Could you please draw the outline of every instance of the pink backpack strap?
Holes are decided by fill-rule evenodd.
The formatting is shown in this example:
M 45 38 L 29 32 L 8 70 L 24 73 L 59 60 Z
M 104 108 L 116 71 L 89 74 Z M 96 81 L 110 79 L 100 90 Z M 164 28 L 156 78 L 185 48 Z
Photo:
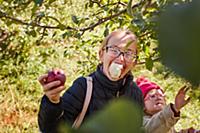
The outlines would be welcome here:
M 91 99 L 92 93 L 92 88 L 93 90 L 92 85 L 93 85 L 92 82 L 92 77 L 88 77 L 90 76 L 86 77 L 87 85 L 86 95 L 85 98 L 82 110 L 77 117 L 74 122 L 72 126 L 72 128 L 76 128 L 75 129 L 79 128 L 83 120 L 86 113 Z

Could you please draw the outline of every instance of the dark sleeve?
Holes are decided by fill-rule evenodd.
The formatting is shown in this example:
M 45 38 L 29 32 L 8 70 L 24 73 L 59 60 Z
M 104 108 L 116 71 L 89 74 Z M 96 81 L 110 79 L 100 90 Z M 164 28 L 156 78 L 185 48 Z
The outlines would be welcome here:
M 50 102 L 48 98 L 45 96 L 43 96 L 40 106 L 38 117 L 38 121 L 40 130 L 41 132 L 46 133 L 56 132 L 57 129 L 60 123 L 64 121 L 66 125 L 66 123 L 71 125 L 81 110 L 83 105 L 84 97 L 85 99 L 86 89 L 86 79 L 83 77 L 81 77 L 74 81 L 74 82 L 72 86 L 65 92 L 61 98 L 60 103 L 56 104 Z
M 87 88 L 86 82 L 86 78 L 80 77 L 82 78 L 77 79 L 69 89 L 64 94 L 62 98 L 62 107 L 64 111 L 64 119 L 68 121 L 70 125 L 72 125 L 74 121 L 80 112 L 81 112 L 83 105 L 86 94 L 86 86 Z
M 133 89 L 134 93 L 133 91 L 133 96 L 137 104 L 143 109 L 144 107 L 144 102 L 142 92 L 138 86 L 137 86 L 135 82 L 133 82 L 134 90 Z
M 62 110 L 61 106 L 62 100 L 60 103 L 56 104 L 53 103 L 49 101 L 49 100 L 45 94 L 42 98 L 39 111 L 38 118 L 38 122 L 40 130 L 42 133 L 57 132 L 55 131 L 54 131 L 58 125 L 57 124 L 59 121 L 59 119 L 57 118 L 61 117 L 62 114 Z
M 174 117 L 180 117 L 180 111 L 178 112 L 175 110 L 172 103 L 170 103 L 170 107 L 174 114 Z

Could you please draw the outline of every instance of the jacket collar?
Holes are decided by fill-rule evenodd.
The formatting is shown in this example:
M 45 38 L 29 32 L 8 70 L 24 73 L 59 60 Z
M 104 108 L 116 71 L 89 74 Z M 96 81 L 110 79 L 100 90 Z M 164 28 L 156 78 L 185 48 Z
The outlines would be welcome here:
M 133 78 L 133 77 L 130 71 L 124 78 L 117 81 L 112 81 L 109 79 L 107 77 L 103 72 L 101 63 L 100 66 L 99 64 L 95 73 L 95 76 L 100 84 L 104 87 L 109 89 L 117 91 L 124 87 L 124 86 L 126 83 L 127 82 L 134 79 Z

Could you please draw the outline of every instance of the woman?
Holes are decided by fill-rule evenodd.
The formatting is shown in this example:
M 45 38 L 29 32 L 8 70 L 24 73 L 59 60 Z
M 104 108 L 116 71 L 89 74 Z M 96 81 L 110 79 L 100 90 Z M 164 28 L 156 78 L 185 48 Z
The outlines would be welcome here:
M 89 75 L 93 80 L 93 91 L 89 106 L 85 118 L 93 114 L 97 111 L 102 109 L 108 102 L 118 97 L 125 97 L 129 99 L 143 107 L 143 100 L 141 91 L 133 81 L 133 76 L 131 73 L 131 69 L 136 65 L 137 59 L 137 39 L 135 35 L 131 32 L 126 30 L 116 30 L 107 36 L 103 41 L 99 51 L 99 58 L 101 63 L 98 65 L 96 71 Z M 56 132 L 59 123 L 62 121 L 72 124 L 82 109 L 86 92 L 87 85 L 86 84 L 86 77 L 80 77 L 75 80 L 70 88 L 65 91 L 64 95 L 60 96 L 60 92 L 64 90 L 64 86 L 57 87 L 60 83 L 60 81 L 54 81 L 47 84 L 45 82 L 47 74 L 40 76 L 39 81 L 43 87 L 44 92 L 45 94 L 42 99 L 39 112 L 38 118 L 40 130 L 43 132 Z

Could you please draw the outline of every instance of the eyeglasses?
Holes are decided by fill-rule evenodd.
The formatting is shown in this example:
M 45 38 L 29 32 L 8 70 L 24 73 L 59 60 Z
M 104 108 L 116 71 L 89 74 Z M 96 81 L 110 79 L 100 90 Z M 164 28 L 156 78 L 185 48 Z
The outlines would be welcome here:
M 138 57 L 133 51 L 129 50 L 122 52 L 118 47 L 110 46 L 106 46 L 105 48 L 107 53 L 111 56 L 116 58 L 120 56 L 122 54 L 125 60 L 129 62 L 134 61 L 136 61 Z
M 164 98 L 165 96 L 165 94 L 159 89 L 155 89 L 151 91 L 145 96 L 144 101 L 149 100 L 154 100 L 158 97 L 160 97 Z

